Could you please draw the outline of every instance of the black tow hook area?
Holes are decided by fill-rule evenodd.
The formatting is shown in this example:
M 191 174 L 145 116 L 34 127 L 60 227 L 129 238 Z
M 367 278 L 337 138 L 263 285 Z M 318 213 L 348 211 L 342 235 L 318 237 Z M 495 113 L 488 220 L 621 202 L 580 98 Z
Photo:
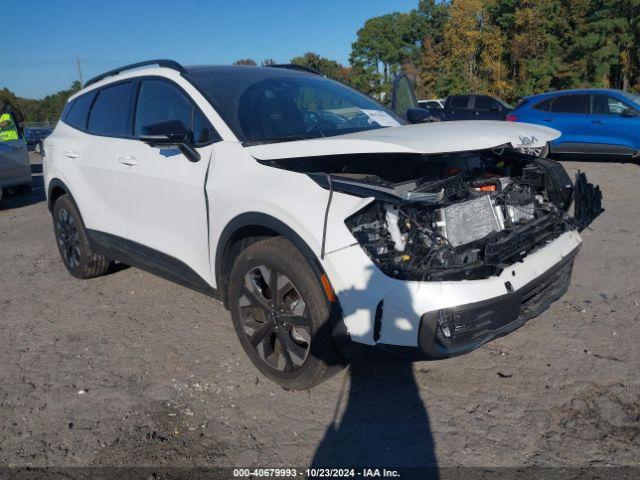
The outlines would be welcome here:
M 574 193 L 575 209 L 574 216 L 579 224 L 579 231 L 581 231 L 592 223 L 599 215 L 605 211 L 602 205 L 602 193 L 599 186 L 589 183 L 584 172 L 578 171 L 574 186 Z

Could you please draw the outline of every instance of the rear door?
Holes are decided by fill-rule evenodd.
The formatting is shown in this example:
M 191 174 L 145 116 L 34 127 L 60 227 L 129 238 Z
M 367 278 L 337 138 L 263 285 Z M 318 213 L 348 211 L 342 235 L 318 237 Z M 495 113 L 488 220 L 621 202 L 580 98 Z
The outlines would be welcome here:
M 124 141 L 117 162 L 117 185 L 124 212 L 125 236 L 142 262 L 148 261 L 166 274 L 193 284 L 203 279 L 212 284 L 209 258 L 207 201 L 204 188 L 213 145 L 219 138 L 206 118 L 187 94 L 175 82 L 159 77 L 149 77 L 139 80 L 133 126 L 133 137 Z M 177 148 L 152 146 L 140 140 L 141 135 L 162 135 L 164 129 L 178 124 L 188 131 L 191 145 L 200 155 L 200 161 L 191 161 Z
M 108 85 L 75 100 L 76 104 L 72 106 L 65 123 L 75 124 L 74 114 L 78 116 L 76 127 L 82 132 L 66 132 L 56 154 L 67 164 L 63 170 L 68 176 L 69 186 L 78 206 L 87 229 L 119 236 L 124 235 L 122 205 L 117 193 L 115 179 L 116 162 L 124 138 L 130 135 L 130 116 L 134 81 L 125 81 Z
M 592 95 L 592 110 L 588 127 L 593 139 L 595 149 L 607 154 L 632 155 L 636 153 L 640 146 L 640 118 L 638 110 L 622 99 L 605 93 Z
M 590 120 L 590 94 L 566 94 L 555 97 L 550 105 L 549 111 L 545 112 L 542 119 L 542 124 L 556 129 L 562 132 L 562 136 L 557 140 L 553 142 L 554 150 L 560 153 L 584 153 L 589 150 L 589 145 L 592 141 L 588 127 Z

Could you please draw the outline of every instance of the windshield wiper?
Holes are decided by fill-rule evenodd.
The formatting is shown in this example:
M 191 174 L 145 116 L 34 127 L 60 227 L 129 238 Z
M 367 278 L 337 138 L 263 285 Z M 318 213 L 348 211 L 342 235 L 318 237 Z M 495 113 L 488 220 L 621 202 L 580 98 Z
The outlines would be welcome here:
M 300 140 L 306 140 L 315 138 L 319 137 L 312 136 L 294 135 L 286 136 L 270 138 L 255 140 L 251 140 L 243 142 L 243 146 L 251 146 L 264 144 L 284 142 Z

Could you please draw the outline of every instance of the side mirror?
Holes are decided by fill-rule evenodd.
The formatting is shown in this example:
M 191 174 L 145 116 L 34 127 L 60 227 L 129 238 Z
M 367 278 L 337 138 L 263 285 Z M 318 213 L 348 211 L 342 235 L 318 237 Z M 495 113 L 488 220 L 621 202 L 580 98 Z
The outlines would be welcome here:
M 621 116 L 626 117 L 635 117 L 639 116 L 639 112 L 632 108 L 627 108 L 621 112 Z
M 177 147 L 185 156 L 190 162 L 196 162 L 200 160 L 200 154 L 190 145 L 192 144 L 188 130 L 179 120 L 172 120 L 170 121 L 157 123 L 143 127 L 145 133 L 139 137 L 141 141 L 153 147 Z
M 501 112 L 502 110 L 503 109 L 499 106 L 495 105 L 490 108 L 490 111 L 497 112 Z
M 409 122 L 413 124 L 424 123 L 436 121 L 439 121 L 439 119 L 433 116 L 429 110 L 420 108 L 409 108 L 406 112 L 406 117 Z

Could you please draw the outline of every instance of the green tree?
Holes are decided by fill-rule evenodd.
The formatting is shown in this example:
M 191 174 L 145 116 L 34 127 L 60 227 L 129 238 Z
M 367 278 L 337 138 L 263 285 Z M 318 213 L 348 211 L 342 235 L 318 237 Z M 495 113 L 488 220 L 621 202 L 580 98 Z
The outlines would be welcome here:
M 255 66 L 257 65 L 255 61 L 247 58 L 248 59 L 241 59 L 234 62 L 233 61 L 233 65 L 242 65 Z
M 408 13 L 401 13 L 397 12 L 372 18 L 366 21 L 364 26 L 357 33 L 357 38 L 352 47 L 350 62 L 359 77 L 354 82 L 367 86 L 366 91 L 383 96 L 389 93 L 392 79 L 401 71 L 402 64 L 410 63 L 417 64 L 421 54 L 420 45 L 425 33 L 425 24 L 424 17 L 416 9 Z
M 0 100 L 7 101 L 22 112 L 25 117 L 25 122 L 57 121 L 69 97 L 81 89 L 81 84 L 76 80 L 69 89 L 60 91 L 54 94 L 48 95 L 41 99 L 37 100 L 18 97 L 6 88 L 0 90 Z
M 303 55 L 295 57 L 290 60 L 290 63 L 300 65 L 311 68 L 328 77 L 345 83 L 349 83 L 351 69 L 342 65 L 336 61 L 321 56 L 313 52 L 308 52 Z

